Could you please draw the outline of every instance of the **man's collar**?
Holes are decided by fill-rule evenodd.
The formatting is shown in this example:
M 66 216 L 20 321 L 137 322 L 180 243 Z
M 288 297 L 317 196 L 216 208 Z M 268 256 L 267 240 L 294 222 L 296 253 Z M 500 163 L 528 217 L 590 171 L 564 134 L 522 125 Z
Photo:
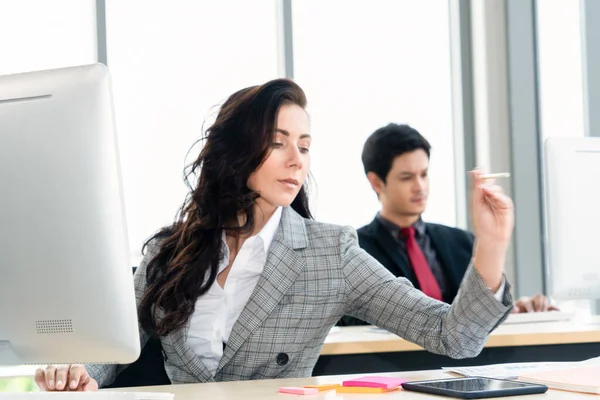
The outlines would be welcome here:
M 397 234 L 402 228 L 397 225 L 393 222 L 385 218 L 379 213 L 378 213 L 376 217 L 383 226 L 392 233 Z M 419 218 L 413 225 L 418 236 L 424 236 L 426 229 L 426 225 L 420 216 Z

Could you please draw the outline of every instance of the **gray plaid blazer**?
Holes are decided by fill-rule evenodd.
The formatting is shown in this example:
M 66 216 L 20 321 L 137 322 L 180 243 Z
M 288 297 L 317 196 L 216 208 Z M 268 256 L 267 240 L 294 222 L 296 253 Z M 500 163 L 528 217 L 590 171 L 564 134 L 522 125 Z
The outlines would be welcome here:
M 344 315 L 351 315 L 383 328 L 425 348 L 429 351 L 457 358 L 473 357 L 479 354 L 489 334 L 508 314 L 513 306 L 510 287 L 507 281 L 503 302 L 497 301 L 474 268 L 469 267 L 458 295 L 451 306 L 427 297 L 404 278 L 397 278 L 359 247 L 355 230 L 305 219 L 288 207 L 284 209 L 280 225 L 269 250 L 264 270 L 255 289 L 234 325 L 215 376 L 211 374 L 188 345 L 186 339 L 189 325 L 160 339 L 166 356 L 165 367 L 167 374 L 173 383 L 188 383 L 276 378 L 310 377 L 325 339 L 331 327 Z M 118 373 L 126 367 L 121 365 L 86 365 L 89 372 L 101 387 L 112 383 Z M 146 285 L 146 265 L 156 250 L 151 248 L 135 273 L 135 289 L 138 303 L 144 293 Z M 148 334 L 140 330 L 141 346 L 147 342 Z

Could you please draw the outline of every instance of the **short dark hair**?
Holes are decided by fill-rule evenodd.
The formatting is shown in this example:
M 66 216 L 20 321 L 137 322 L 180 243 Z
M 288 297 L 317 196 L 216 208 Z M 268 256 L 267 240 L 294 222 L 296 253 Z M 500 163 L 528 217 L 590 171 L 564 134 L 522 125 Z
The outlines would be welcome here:
M 416 129 L 404 124 L 400 125 L 395 123 L 391 123 L 376 130 L 366 141 L 362 153 L 362 161 L 365 173 L 374 172 L 384 183 L 392 166 L 394 159 L 400 155 L 420 149 L 424 150 L 429 159 L 430 156 L 431 145 Z

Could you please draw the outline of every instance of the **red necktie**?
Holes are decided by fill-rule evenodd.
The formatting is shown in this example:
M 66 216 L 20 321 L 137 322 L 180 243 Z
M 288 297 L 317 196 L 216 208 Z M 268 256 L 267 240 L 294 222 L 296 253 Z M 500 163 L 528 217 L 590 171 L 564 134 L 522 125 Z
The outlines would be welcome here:
M 401 233 L 404 235 L 406 242 L 406 248 L 408 255 L 422 292 L 430 297 L 442 301 L 442 295 L 441 290 L 429 266 L 424 254 L 421 249 L 415 238 L 415 228 L 411 226 L 411 227 L 401 229 Z

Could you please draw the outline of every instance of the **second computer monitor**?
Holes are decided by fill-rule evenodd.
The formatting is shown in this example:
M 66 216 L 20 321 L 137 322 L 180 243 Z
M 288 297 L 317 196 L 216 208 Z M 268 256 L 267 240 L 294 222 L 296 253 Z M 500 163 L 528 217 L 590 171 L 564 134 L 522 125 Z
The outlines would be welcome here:
M 584 137 L 580 138 L 548 138 L 544 144 L 544 168 L 546 239 L 546 281 L 548 294 L 557 299 L 600 299 L 600 138 Z

